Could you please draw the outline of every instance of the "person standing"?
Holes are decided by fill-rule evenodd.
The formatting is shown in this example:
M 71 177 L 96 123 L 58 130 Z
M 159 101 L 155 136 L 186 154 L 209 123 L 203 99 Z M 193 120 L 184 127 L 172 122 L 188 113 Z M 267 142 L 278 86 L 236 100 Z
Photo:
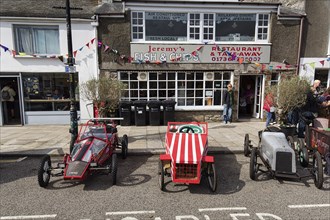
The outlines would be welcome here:
M 1 100 L 6 103 L 7 111 L 9 110 L 11 118 L 14 119 L 15 117 L 15 113 L 14 109 L 15 107 L 14 102 L 16 94 L 16 93 L 13 88 L 11 83 L 9 83 L 5 85 L 1 91 Z
M 227 90 L 226 92 L 225 90 L 223 103 L 224 107 L 223 114 L 224 120 L 223 124 L 230 124 L 232 120 L 232 109 L 234 101 L 234 94 L 232 88 L 232 84 L 229 83 L 227 86 Z
M 247 84 L 246 89 L 243 96 L 245 98 L 246 104 L 246 113 L 250 115 L 252 115 L 253 111 L 254 97 L 254 92 L 252 88 L 251 84 Z
M 275 121 L 275 113 L 274 98 L 272 94 L 273 93 L 268 93 L 265 98 L 263 109 L 268 112 L 267 113 L 266 126 L 267 128 L 272 120 L 273 124 Z

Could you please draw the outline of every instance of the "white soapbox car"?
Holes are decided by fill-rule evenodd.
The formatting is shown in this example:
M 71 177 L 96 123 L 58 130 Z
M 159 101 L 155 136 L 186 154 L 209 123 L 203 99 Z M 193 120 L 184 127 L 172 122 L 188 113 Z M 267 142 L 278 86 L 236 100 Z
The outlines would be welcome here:
M 257 147 L 253 147 L 250 142 L 248 133 L 245 135 L 244 146 L 244 153 L 246 156 L 250 155 L 250 178 L 253 180 L 257 180 L 258 176 L 258 172 L 269 172 L 272 178 L 283 178 L 296 179 L 300 180 L 303 178 L 313 177 L 315 186 L 320 189 L 323 184 L 323 175 L 321 155 L 317 152 L 313 155 L 313 160 L 312 167 L 302 168 L 302 170 L 306 170 L 309 172 L 303 172 L 304 174 L 297 172 L 296 161 L 296 156 L 295 152 L 291 147 L 288 142 L 284 133 L 282 132 L 260 131 L 259 134 L 259 143 Z M 259 169 L 264 165 L 268 169 L 266 170 Z M 263 164 L 257 162 L 259 157 Z

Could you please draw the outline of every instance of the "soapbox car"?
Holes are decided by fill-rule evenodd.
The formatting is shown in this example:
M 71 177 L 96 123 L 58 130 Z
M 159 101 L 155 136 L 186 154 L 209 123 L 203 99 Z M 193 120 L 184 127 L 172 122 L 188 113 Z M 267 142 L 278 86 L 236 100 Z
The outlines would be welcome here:
M 160 155 L 159 168 L 159 185 L 161 190 L 164 191 L 165 189 L 164 177 L 167 176 L 171 177 L 172 182 L 188 184 L 199 184 L 203 175 L 207 177 L 209 187 L 212 192 L 216 191 L 217 185 L 217 177 L 214 160 L 214 156 L 207 156 L 208 146 L 208 125 L 205 121 L 200 123 L 194 122 L 168 122 L 165 144 L 167 153 Z
M 304 178 L 314 177 L 314 183 L 317 188 L 322 188 L 323 184 L 323 178 L 322 161 L 321 156 L 319 152 L 315 152 L 313 155 L 313 159 L 312 168 L 303 168 L 309 171 L 303 174 L 297 173 L 296 162 L 296 154 L 292 148 L 289 144 L 285 135 L 283 132 L 273 132 L 265 130 L 266 131 L 260 131 L 259 134 L 260 139 L 257 147 L 253 147 L 250 142 L 248 133 L 245 135 L 244 146 L 244 152 L 247 148 L 251 152 L 250 159 L 250 178 L 253 180 L 257 180 L 257 172 L 269 172 L 272 178 L 283 178 L 296 179 L 300 180 Z M 267 169 L 267 171 L 260 169 L 264 165 Z M 263 164 L 257 162 L 259 157 Z
M 124 160 L 127 156 L 128 150 L 128 138 L 126 134 L 120 140 L 118 136 L 115 120 L 119 120 L 122 118 L 94 118 L 96 119 L 91 119 L 81 126 L 71 154 L 65 154 L 62 162 L 58 163 L 55 167 L 52 166 L 51 159 L 49 155 L 44 156 L 41 161 L 38 171 L 38 182 L 41 187 L 46 187 L 50 180 L 50 176 L 63 176 L 64 180 L 82 181 L 90 175 L 94 173 L 111 174 L 112 180 L 112 184 L 116 185 L 117 165 L 117 155 L 115 151 L 116 147 L 121 149 L 121 155 Z

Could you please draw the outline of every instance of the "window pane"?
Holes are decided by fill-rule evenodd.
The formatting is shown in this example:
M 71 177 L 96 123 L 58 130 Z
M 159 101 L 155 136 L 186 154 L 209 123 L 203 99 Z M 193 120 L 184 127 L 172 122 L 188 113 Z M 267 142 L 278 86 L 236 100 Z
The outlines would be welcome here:
M 255 37 L 255 30 L 256 14 L 216 14 L 216 41 L 254 41 Z
M 187 40 L 187 14 L 183 13 L 177 13 L 155 12 L 145 12 L 146 18 L 145 16 L 146 28 L 146 40 L 151 41 L 183 41 Z

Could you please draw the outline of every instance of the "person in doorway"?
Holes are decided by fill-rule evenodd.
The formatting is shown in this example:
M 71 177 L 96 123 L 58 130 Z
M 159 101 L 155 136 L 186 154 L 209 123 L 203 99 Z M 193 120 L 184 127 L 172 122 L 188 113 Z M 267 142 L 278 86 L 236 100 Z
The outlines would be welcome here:
M 267 112 L 266 125 L 267 128 L 269 126 L 271 122 L 274 123 L 275 123 L 275 112 L 274 97 L 272 93 L 268 93 L 265 98 L 263 109 Z
M 234 94 L 232 88 L 232 84 L 229 83 L 227 86 L 227 91 L 225 91 L 224 96 L 224 101 L 223 99 L 224 107 L 223 114 L 224 122 L 222 123 L 226 124 L 230 124 L 232 120 L 232 109 L 234 101 Z
M 252 88 L 251 84 L 247 84 L 247 86 L 243 96 L 245 98 L 246 104 L 246 113 L 250 115 L 252 114 L 252 109 L 254 101 L 254 92 Z
M 55 89 L 53 93 L 53 99 L 59 99 L 63 97 L 61 96 L 58 89 Z
M 13 120 L 15 117 L 15 110 L 14 112 L 15 106 L 14 104 L 16 93 L 11 83 L 9 83 L 5 85 L 1 91 L 1 97 L 2 101 L 6 103 L 7 108 L 8 112 L 9 110 L 10 116 Z

